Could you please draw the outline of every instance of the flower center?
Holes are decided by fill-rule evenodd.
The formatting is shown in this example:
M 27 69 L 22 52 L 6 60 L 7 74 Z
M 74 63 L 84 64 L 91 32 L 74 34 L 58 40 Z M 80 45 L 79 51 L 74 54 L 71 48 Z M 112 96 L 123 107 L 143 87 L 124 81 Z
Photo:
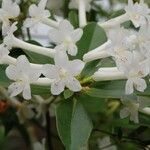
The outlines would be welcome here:
M 59 75 L 61 79 L 66 78 L 68 73 L 67 72 L 65 69 L 61 68 L 59 71 Z

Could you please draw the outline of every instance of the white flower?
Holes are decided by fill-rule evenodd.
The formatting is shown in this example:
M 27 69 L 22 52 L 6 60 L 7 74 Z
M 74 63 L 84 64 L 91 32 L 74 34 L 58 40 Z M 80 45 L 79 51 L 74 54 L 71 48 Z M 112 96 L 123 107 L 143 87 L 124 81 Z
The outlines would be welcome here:
M 120 114 L 120 116 L 122 119 L 128 117 L 129 116 L 131 121 L 134 121 L 135 123 L 139 123 L 138 115 L 139 107 L 139 103 L 135 102 L 137 101 L 131 100 L 121 100 L 121 101 L 124 106 L 124 107 L 125 108 L 121 109 Z
M 33 143 L 33 150 L 45 150 L 45 146 L 46 140 L 44 139 L 43 138 L 42 143 L 38 142 Z
M 98 140 L 99 149 L 108 150 L 117 150 L 117 147 L 115 145 L 111 145 L 110 137 L 106 136 L 108 137 L 105 137 L 101 139 Z M 110 145 L 110 146 L 109 147 L 109 145 Z
M 75 9 L 73 8 L 78 9 L 79 3 L 80 0 L 71 0 L 70 4 L 69 2 L 69 8 L 71 9 Z M 88 11 L 89 12 L 91 8 L 91 5 L 90 4 L 92 0 L 83 0 L 85 5 L 86 11 Z
M 139 62 L 139 60 L 137 60 L 134 58 L 132 63 L 129 67 L 128 69 L 125 73 L 125 75 L 126 75 L 128 79 L 126 83 L 126 94 L 130 94 L 134 92 L 134 88 L 137 88 L 135 89 L 141 92 L 145 92 L 144 91 L 146 88 L 147 87 L 146 82 L 143 78 L 147 76 L 149 73 L 149 67 L 147 61 Z
M 74 31 L 74 29 L 70 22 L 66 20 L 64 20 L 60 22 L 59 27 L 58 29 L 52 29 L 50 32 L 49 36 L 52 41 L 58 45 L 56 48 L 57 49 L 68 51 L 69 54 L 74 56 L 75 55 L 77 54 L 77 47 L 75 43 L 80 40 L 81 37 L 83 33 L 82 29 L 75 29 Z
M 6 34 L 10 26 L 10 19 L 13 19 L 19 16 L 20 13 L 20 9 L 17 3 L 12 1 L 13 0 L 3 0 L 2 4 L 2 8 L 0 10 L 0 19 L 3 23 L 2 27 L 2 31 L 3 35 L 7 35 Z
M 5 44 L 1 44 L 0 47 L 0 64 L 3 63 L 3 59 L 4 60 L 7 55 L 8 57 L 9 51 L 4 45 Z
M 149 14 L 150 14 L 150 9 L 149 9 L 147 4 L 144 3 L 144 0 L 140 0 L 140 3 L 135 3 L 134 5 L 133 0 L 128 0 L 128 6 L 125 7 L 125 10 L 127 14 L 128 15 L 130 20 L 131 20 L 135 27 L 139 27 L 144 24 L 146 24 L 147 19 Z
M 23 55 L 22 55 L 17 58 L 17 62 L 16 65 L 9 65 L 6 69 L 6 75 L 7 75 L 9 79 L 14 80 L 15 82 L 11 84 L 8 88 L 8 90 L 11 95 L 11 97 L 15 96 L 23 92 L 23 98 L 26 99 L 31 99 L 31 93 L 30 84 L 33 82 L 37 81 L 41 73 L 40 70 L 35 69 L 31 67 L 29 62 L 27 58 Z
M 24 27 L 29 28 L 34 26 L 43 21 L 42 20 L 42 19 L 47 18 L 51 17 L 50 16 L 50 12 L 47 10 L 45 10 L 46 4 L 47 4 L 47 0 L 41 0 L 38 5 L 37 7 L 35 4 L 32 4 L 29 8 L 29 14 L 30 18 L 27 18 L 24 22 Z
M 8 50 L 12 49 L 13 43 L 14 34 L 13 34 L 17 29 L 17 25 L 16 27 L 17 23 L 18 22 L 14 22 L 9 28 L 5 37 L 3 41 L 3 42 L 7 49 L 10 49 Z
M 79 81 L 74 77 L 78 75 L 79 75 L 83 68 L 84 68 L 84 64 L 81 60 L 77 60 L 69 61 L 68 58 L 67 54 L 63 52 L 58 52 L 60 53 L 57 53 L 54 59 L 55 63 L 55 65 L 52 65 L 48 64 L 43 66 L 43 73 L 46 77 L 54 80 L 52 84 L 51 85 L 51 93 L 54 95 L 58 95 L 62 92 L 63 92 L 65 87 L 69 88 L 72 91 L 76 92 L 81 90 L 82 88 Z

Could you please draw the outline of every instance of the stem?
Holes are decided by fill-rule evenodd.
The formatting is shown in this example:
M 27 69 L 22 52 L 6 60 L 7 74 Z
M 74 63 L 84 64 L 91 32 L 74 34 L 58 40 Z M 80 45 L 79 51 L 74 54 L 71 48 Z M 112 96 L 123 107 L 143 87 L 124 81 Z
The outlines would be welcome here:
M 103 23 L 98 22 L 100 23 L 97 24 L 104 28 L 107 29 L 114 27 L 121 24 L 122 23 L 128 20 L 129 20 L 129 18 L 127 14 L 126 13 L 120 16 L 109 20 Z
M 87 53 L 83 56 L 83 60 L 86 62 L 88 62 L 99 59 L 108 57 L 111 55 L 108 54 L 106 49 L 108 48 L 109 45 L 110 47 L 111 41 L 109 40 L 103 44 L 95 49 L 94 49 Z
M 27 28 L 27 35 L 29 40 L 31 40 L 31 37 L 30 30 L 31 29 Z
M 78 4 L 79 18 L 79 25 L 80 27 L 84 27 L 87 23 L 86 15 L 86 11 L 85 4 L 84 0 L 79 0 Z
M 49 111 L 47 111 L 46 114 L 46 134 L 47 132 L 46 139 L 46 146 L 48 150 L 53 150 L 53 147 L 51 137 L 51 117 L 50 119 Z
M 58 28 L 59 27 L 59 23 L 58 22 L 51 19 L 46 18 L 42 18 L 42 23 L 43 23 L 51 27 Z
M 126 78 L 123 72 L 119 71 L 116 67 L 111 67 L 113 68 L 102 68 L 100 69 L 95 73 L 94 74 L 92 77 L 95 81 L 102 81 L 115 80 L 126 79 Z
M 14 47 L 21 48 L 22 49 L 36 53 L 47 56 L 48 57 L 52 57 L 53 59 L 55 52 L 55 50 L 50 48 L 47 48 L 31 44 L 28 43 L 14 37 L 12 41 L 13 48 Z

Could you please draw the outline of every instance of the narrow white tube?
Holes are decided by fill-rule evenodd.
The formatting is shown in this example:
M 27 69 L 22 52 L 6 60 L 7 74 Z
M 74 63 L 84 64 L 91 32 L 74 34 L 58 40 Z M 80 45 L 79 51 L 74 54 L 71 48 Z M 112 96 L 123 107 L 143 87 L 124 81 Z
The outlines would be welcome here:
M 47 48 L 31 44 L 23 41 L 14 37 L 12 40 L 12 45 L 13 47 L 22 48 L 22 49 L 37 53 L 43 55 L 50 57 L 52 57 L 53 59 L 55 52 L 55 50 L 50 48 Z
M 92 75 L 93 80 L 98 81 L 102 81 L 117 80 L 126 79 L 126 78 L 123 72 L 119 71 L 116 67 L 112 68 L 102 68 L 100 69 L 96 72 L 95 72 L 93 76 Z
M 103 44 L 95 49 L 94 49 L 87 53 L 83 56 L 83 60 L 86 62 L 88 62 L 99 59 L 109 57 L 110 56 L 107 52 L 107 48 L 110 46 L 111 42 L 109 39 L 108 41 Z
M 102 28 L 107 29 L 114 27 L 121 24 L 122 23 L 128 20 L 129 20 L 129 18 L 127 14 L 126 13 L 120 16 L 109 20 L 103 23 L 100 23 L 99 21 L 98 26 L 99 24 Z
M 51 84 L 54 80 L 52 80 L 48 78 L 40 78 L 37 80 L 38 81 L 31 83 L 35 85 L 46 86 L 50 86 Z
M 53 20 L 48 18 L 42 18 L 41 22 L 42 20 L 42 24 L 43 23 L 51 27 L 58 28 L 59 26 L 59 22 Z
M 85 4 L 84 0 L 80 0 L 78 1 L 78 5 L 79 19 L 79 26 L 81 27 L 85 27 L 83 26 L 87 25 L 86 12 Z

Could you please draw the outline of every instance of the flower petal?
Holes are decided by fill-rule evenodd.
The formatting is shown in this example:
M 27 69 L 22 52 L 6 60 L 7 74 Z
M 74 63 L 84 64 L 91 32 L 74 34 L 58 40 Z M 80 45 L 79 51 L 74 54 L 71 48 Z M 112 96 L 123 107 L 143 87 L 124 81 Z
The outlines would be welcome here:
M 8 88 L 8 92 L 12 95 L 9 96 L 13 97 L 19 94 L 23 91 L 24 86 L 23 82 L 16 82 L 12 83 Z
M 65 85 L 63 81 L 57 81 L 59 82 L 55 82 L 51 84 L 51 93 L 54 95 L 58 95 L 62 92 L 64 91 Z
M 141 92 L 144 92 L 145 88 L 146 90 L 147 85 L 145 80 L 141 78 L 136 78 L 138 79 L 134 79 L 134 85 L 137 90 Z
M 23 94 L 23 98 L 27 100 L 31 99 L 31 89 L 29 84 L 27 82 L 25 86 L 24 85 Z
M 5 71 L 8 78 L 12 80 L 17 80 L 18 76 L 18 72 L 16 68 L 17 67 L 13 65 L 9 65 L 6 69 L 6 71 Z
M 64 20 L 60 22 L 59 27 L 60 31 L 63 31 L 64 33 L 68 33 L 74 30 L 73 26 L 71 24 L 68 20 Z
M 72 61 L 70 61 L 68 67 L 68 69 L 73 76 L 76 76 L 80 74 L 83 69 L 85 65 L 86 64 L 82 61 L 78 59 Z
M 47 77 L 48 78 L 52 79 L 56 79 L 59 78 L 59 72 L 57 71 L 59 71 L 57 67 L 53 65 L 47 64 L 45 65 L 44 65 L 42 69 L 43 71 L 42 70 L 43 75 Z
M 122 119 L 128 117 L 130 115 L 129 110 L 126 106 L 125 108 L 121 109 L 120 114 L 120 118 Z
M 76 92 L 81 91 L 82 88 L 79 81 L 75 78 L 68 78 L 66 82 L 66 87 L 70 89 L 72 91 Z
M 134 80 L 128 79 L 126 83 L 126 85 L 125 90 L 127 95 L 129 95 L 133 93 L 134 91 L 133 85 L 133 81 Z
M 80 40 L 83 34 L 83 30 L 81 29 L 77 29 L 73 31 L 70 36 L 71 36 L 72 39 L 75 43 Z
M 23 26 L 27 28 L 29 28 L 37 24 L 38 22 L 38 20 L 34 18 L 27 18 L 24 22 Z
M 77 53 L 77 46 L 75 44 L 71 43 L 68 45 L 68 54 L 71 54 L 69 55 L 75 56 Z

